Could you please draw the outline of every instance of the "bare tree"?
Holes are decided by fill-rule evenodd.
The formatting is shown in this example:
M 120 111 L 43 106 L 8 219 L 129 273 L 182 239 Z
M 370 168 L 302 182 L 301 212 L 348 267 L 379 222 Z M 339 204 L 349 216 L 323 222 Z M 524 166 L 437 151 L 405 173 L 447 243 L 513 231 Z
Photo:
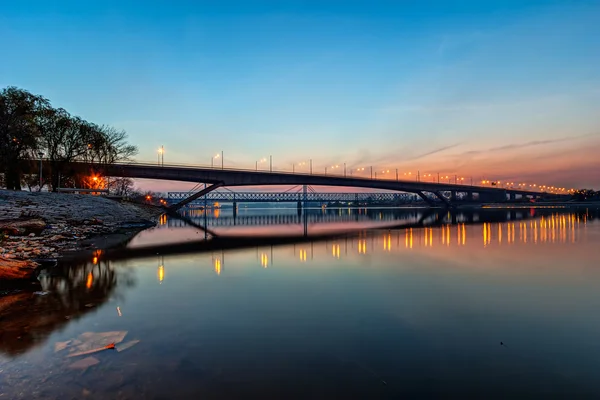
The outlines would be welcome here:
M 125 131 L 116 129 L 106 125 L 98 126 L 93 124 L 90 128 L 88 141 L 89 143 L 89 157 L 91 162 L 103 164 L 111 164 L 116 162 L 129 160 L 137 154 L 138 150 L 136 146 L 127 143 L 127 135 Z
M 110 192 L 117 196 L 130 197 L 134 192 L 134 181 L 130 178 L 111 178 L 109 186 Z

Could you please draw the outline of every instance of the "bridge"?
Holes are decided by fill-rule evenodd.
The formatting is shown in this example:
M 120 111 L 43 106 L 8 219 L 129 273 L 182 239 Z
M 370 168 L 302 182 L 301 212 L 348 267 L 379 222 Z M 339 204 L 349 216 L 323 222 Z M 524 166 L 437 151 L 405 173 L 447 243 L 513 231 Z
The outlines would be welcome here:
M 482 187 L 460 184 L 384 179 L 372 179 L 353 176 L 339 176 L 320 174 L 295 173 L 275 171 L 260 171 L 239 169 L 217 168 L 177 165 L 158 165 L 138 163 L 97 164 L 82 162 L 71 162 L 63 167 L 68 170 L 85 174 L 92 171 L 108 176 L 153 179 L 205 183 L 210 185 L 169 208 L 175 210 L 221 187 L 281 185 L 299 185 L 345 187 L 356 187 L 418 194 L 430 206 L 436 205 L 424 192 L 428 192 L 439 199 L 444 205 L 450 207 L 460 193 L 464 194 L 467 200 L 481 203 L 498 202 L 515 199 L 519 196 L 537 198 L 552 196 L 556 198 L 561 196 L 525 190 L 490 187 Z M 443 196 L 443 192 L 450 193 L 449 197 Z M 46 162 L 48 168 L 52 167 L 52 163 Z M 33 168 L 30 164 L 29 169 Z
M 332 203 L 373 204 L 373 203 L 386 204 L 412 203 L 421 197 L 413 194 L 386 192 L 363 193 L 316 192 L 307 190 L 306 194 L 299 191 L 294 192 L 290 191 L 282 192 L 241 192 L 216 190 L 207 194 L 196 201 L 203 201 L 225 203 L 264 203 L 293 202 Z M 167 192 L 167 201 L 170 203 L 175 203 L 190 197 L 190 192 Z

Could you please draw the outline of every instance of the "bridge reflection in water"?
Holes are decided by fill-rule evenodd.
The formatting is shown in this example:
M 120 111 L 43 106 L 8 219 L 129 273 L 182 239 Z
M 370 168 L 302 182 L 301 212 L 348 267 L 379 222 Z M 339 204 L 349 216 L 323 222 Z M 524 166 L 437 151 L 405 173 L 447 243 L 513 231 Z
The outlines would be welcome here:
M 568 245 L 577 242 L 586 232 L 585 228 L 588 223 L 597 223 L 598 211 L 581 210 L 576 212 L 554 209 L 497 209 L 469 212 L 422 215 L 418 212 L 397 210 L 371 210 L 358 214 L 363 220 L 394 221 L 403 221 L 413 226 L 370 230 L 314 238 L 309 237 L 295 243 L 282 243 L 266 237 L 264 244 L 249 246 L 255 249 L 257 267 L 266 268 L 277 267 L 277 258 L 294 257 L 302 263 L 316 263 L 332 257 L 341 261 L 354 259 L 358 256 L 380 256 L 386 253 L 406 254 L 411 251 L 427 252 L 442 257 L 452 257 L 453 251 L 494 251 L 505 252 L 510 247 L 510 254 L 517 255 L 519 246 Z M 189 248 L 183 253 L 207 253 L 216 275 L 227 274 L 226 253 L 235 246 L 226 250 L 214 248 Z M 268 224 L 286 223 L 299 220 L 293 215 L 265 215 L 242 219 L 243 223 Z M 337 212 L 312 214 L 312 220 L 316 222 L 344 220 L 347 211 L 340 216 Z M 186 226 L 179 221 L 166 218 L 161 222 L 171 227 Z M 215 226 L 220 218 L 213 215 L 210 219 Z M 221 241 L 235 240 L 219 237 Z M 421 221 L 421 228 L 416 221 Z

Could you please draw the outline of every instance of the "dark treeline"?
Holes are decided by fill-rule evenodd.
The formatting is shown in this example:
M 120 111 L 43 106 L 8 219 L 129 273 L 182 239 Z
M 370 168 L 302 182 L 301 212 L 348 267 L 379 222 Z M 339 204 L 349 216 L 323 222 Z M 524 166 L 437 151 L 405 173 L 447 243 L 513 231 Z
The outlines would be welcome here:
M 89 187 L 88 177 L 69 170 L 68 163 L 74 161 L 82 161 L 100 164 L 108 164 L 129 159 L 137 153 L 137 147 L 128 143 L 126 132 L 109 126 L 92 123 L 70 114 L 62 108 L 54 108 L 46 98 L 15 87 L 6 87 L 0 93 L 0 185 L 10 190 L 19 190 L 23 187 L 39 186 L 39 175 L 23 174 L 21 169 L 28 161 L 34 164 L 42 158 L 49 162 L 50 169 L 42 172 L 44 179 L 42 186 L 47 184 L 53 190 L 59 187 Z M 33 165 L 29 171 L 37 171 Z M 125 184 L 114 180 L 114 184 Z

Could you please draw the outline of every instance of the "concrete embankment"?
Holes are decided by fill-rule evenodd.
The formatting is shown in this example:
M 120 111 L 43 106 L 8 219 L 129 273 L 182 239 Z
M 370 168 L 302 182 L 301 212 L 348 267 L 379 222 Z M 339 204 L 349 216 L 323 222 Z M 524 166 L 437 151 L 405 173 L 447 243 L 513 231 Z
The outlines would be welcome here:
M 29 279 L 34 277 L 41 260 L 56 259 L 67 254 L 85 250 L 92 251 L 116 245 L 125 241 L 140 230 L 154 225 L 161 212 L 155 208 L 117 201 L 97 196 L 72 194 L 19 192 L 0 190 L 0 282 L 11 279 Z

